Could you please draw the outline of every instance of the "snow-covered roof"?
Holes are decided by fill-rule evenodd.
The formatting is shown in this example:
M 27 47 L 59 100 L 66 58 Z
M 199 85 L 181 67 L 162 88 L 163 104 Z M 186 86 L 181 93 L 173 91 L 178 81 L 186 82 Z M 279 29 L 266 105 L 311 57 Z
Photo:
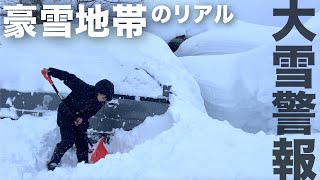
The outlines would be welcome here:
M 175 53 L 178 57 L 185 56 L 208 55 L 227 54 L 231 54 L 243 52 L 250 50 L 267 43 L 273 42 L 273 38 L 270 38 L 270 34 L 277 32 L 279 28 L 249 23 L 237 20 L 230 26 L 218 26 L 208 31 L 201 33 L 190 38 L 183 42 Z

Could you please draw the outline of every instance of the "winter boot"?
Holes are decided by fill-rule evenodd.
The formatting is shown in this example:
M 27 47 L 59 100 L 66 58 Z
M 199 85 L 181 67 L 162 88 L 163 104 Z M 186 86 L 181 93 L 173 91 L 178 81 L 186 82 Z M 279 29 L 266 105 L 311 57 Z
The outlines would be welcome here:
M 78 162 L 79 163 L 83 161 L 86 163 L 89 163 L 88 152 L 89 151 L 84 151 L 86 152 L 77 152 L 77 156 Z
M 61 150 L 56 146 L 53 153 L 51 160 L 48 162 L 47 166 L 48 170 L 54 171 L 53 170 L 57 167 L 59 167 L 61 158 L 62 158 L 65 152 Z

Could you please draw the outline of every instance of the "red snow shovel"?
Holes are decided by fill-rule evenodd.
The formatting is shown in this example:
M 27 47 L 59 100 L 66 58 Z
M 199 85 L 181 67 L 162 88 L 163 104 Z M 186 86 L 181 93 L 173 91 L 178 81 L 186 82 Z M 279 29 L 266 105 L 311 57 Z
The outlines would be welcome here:
M 94 147 L 92 143 L 85 133 L 84 133 L 83 129 L 79 126 L 78 126 L 83 135 L 85 136 L 87 141 L 90 145 L 92 150 L 93 151 L 90 159 L 90 163 L 95 163 L 100 160 L 100 159 L 105 157 L 108 153 L 107 149 L 105 147 L 103 141 L 104 143 L 104 137 L 101 137 L 96 148 L 94 150 Z M 45 69 L 44 68 L 41 72 L 45 79 L 50 83 L 57 94 L 60 98 L 61 100 L 65 99 L 63 97 L 57 89 L 52 80 L 50 76 L 48 75 L 47 74 Z M 70 113 L 73 116 L 69 108 L 65 105 L 66 108 Z M 72 118 L 76 119 L 75 117 Z

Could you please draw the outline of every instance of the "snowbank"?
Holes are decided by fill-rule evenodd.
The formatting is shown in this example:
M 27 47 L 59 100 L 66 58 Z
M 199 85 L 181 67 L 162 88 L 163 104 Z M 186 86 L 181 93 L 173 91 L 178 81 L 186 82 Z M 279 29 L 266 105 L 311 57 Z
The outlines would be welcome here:
M 117 37 L 113 32 L 107 39 L 91 39 L 86 35 L 67 40 L 44 38 L 40 36 L 36 38 L 12 39 L 5 39 L 0 50 L 0 59 L 7 60 L 0 68 L 0 87 L 13 90 L 37 92 L 42 91 L 52 91 L 51 87 L 43 78 L 40 71 L 43 67 L 56 67 L 74 73 L 88 83 L 93 84 L 103 78 L 109 79 L 115 84 L 116 92 L 121 94 L 136 95 L 156 97 L 162 95 L 162 90 L 159 84 L 172 85 L 172 94 L 169 99 L 173 104 L 169 107 L 168 113 L 162 116 L 151 117 L 142 125 L 135 129 L 142 131 L 139 135 L 127 135 L 121 138 L 120 129 L 109 147 L 111 152 L 128 152 L 138 144 L 142 144 L 174 126 L 180 120 L 171 115 L 170 110 L 175 107 L 174 101 L 189 103 L 204 114 L 205 110 L 199 87 L 194 79 L 184 68 L 182 64 L 172 52 L 164 41 L 146 32 L 142 37 L 131 40 Z M 55 121 L 55 115 L 50 114 L 41 118 L 24 116 L 17 121 L 6 119 L 0 121 L 1 130 L 1 144 L 11 144 L 13 140 L 21 136 L 16 146 L 26 147 L 24 153 L 16 154 L 20 149 L 16 147 L 14 151 L 10 151 L 10 145 L 5 149 L 0 150 L 6 168 L 1 168 L 0 174 L 6 174 L 7 179 L 39 177 L 41 179 L 48 175 L 52 178 L 60 179 L 66 175 L 59 174 L 59 170 L 55 171 L 58 176 L 56 177 L 47 172 L 38 175 L 39 170 L 44 172 L 46 163 L 55 144 L 59 139 L 58 133 Z M 70 152 L 62 162 L 64 167 L 73 167 L 74 157 Z M 71 91 L 60 82 L 55 79 L 56 86 L 63 92 Z M 47 116 L 51 121 L 46 121 Z M 12 172 L 8 173 L 8 167 Z M 82 176 L 73 176 L 78 178 Z
M 274 133 L 276 126 L 275 121 L 272 117 L 272 113 L 276 111 L 271 104 L 272 100 L 261 102 L 261 97 L 258 93 L 260 88 L 258 83 L 259 77 L 259 73 L 256 73 L 253 67 L 254 65 L 245 62 L 243 54 L 231 54 L 227 55 L 219 55 L 197 56 L 182 57 L 180 58 L 186 67 L 193 75 L 199 84 L 208 114 L 212 117 L 221 120 L 227 120 L 230 124 L 247 132 L 254 133 L 261 131 Z M 243 66 L 238 64 L 244 63 Z M 272 94 L 266 94 L 270 96 L 273 94 Z
M 273 55 L 276 45 L 312 45 L 316 56 L 316 60 L 320 58 L 319 54 L 315 52 L 319 47 L 319 38 L 317 35 L 312 43 L 305 39 L 297 30 L 293 29 L 288 36 L 276 43 L 271 35 L 277 32 L 279 28 L 251 24 L 238 21 L 230 30 L 221 27 L 221 31 L 208 31 L 193 37 L 182 43 L 180 48 L 174 53 L 179 56 L 191 56 L 189 57 L 180 57 L 185 66 L 195 77 L 201 88 L 202 95 L 205 101 L 205 105 L 210 116 L 222 120 L 227 120 L 234 126 L 242 129 L 246 131 L 255 133 L 261 131 L 271 133 L 275 133 L 276 122 L 271 116 L 276 110 L 271 103 L 273 100 L 272 93 L 281 89 L 275 89 L 275 85 L 276 77 L 275 68 L 272 64 Z M 318 12 L 316 16 L 311 18 L 305 25 L 312 32 L 319 34 L 320 28 L 318 21 L 320 16 Z M 313 91 L 306 91 L 309 93 L 314 93 L 319 94 L 316 90 L 320 88 L 320 84 L 313 78 Z M 318 64 L 313 67 L 313 77 L 317 77 L 320 75 Z M 315 132 L 319 131 L 319 122 L 312 120 L 313 126 Z M 236 42 L 237 46 L 230 46 L 230 42 Z M 226 54 L 223 55 L 214 55 L 222 52 Z M 315 112 L 319 112 L 319 108 L 317 105 Z M 313 102 L 318 103 L 318 98 Z M 292 87 L 287 90 L 294 90 Z M 252 42 L 256 42 L 255 46 Z M 232 30 L 238 33 L 233 33 Z M 252 35 L 252 38 L 248 38 Z
M 174 53 L 178 56 L 193 56 L 215 54 L 231 54 L 243 52 L 256 48 L 263 45 L 267 43 L 271 43 L 273 40 L 270 36 L 277 31 L 278 28 L 248 23 L 238 20 L 229 25 L 225 26 L 217 26 L 208 31 L 199 34 L 188 39 L 180 45 L 179 49 Z
M 58 131 L 55 127 L 56 114 L 48 114 L 42 118 L 29 116 L 24 116 L 17 121 L 5 120 L 0 121 L 0 142 L 9 145 L 0 149 L 0 160 L 4 162 L 0 169 L 3 178 L 12 180 L 17 179 L 40 179 L 94 179 L 212 179 L 280 179 L 273 175 L 271 164 L 273 141 L 279 139 L 272 135 L 266 135 L 262 132 L 253 135 L 234 128 L 226 121 L 222 122 L 214 120 L 188 103 L 178 100 L 173 102 L 169 111 L 164 115 L 162 120 L 169 118 L 175 121 L 172 127 L 164 127 L 169 121 L 160 122 L 160 119 L 148 119 L 141 125 L 129 132 L 118 130 L 108 149 L 113 153 L 95 164 L 76 164 L 75 152 L 72 148 L 62 159 L 62 167 L 52 172 L 48 172 L 45 167 L 45 162 L 49 157 L 53 147 L 59 138 Z M 320 172 L 319 161 L 315 161 L 314 170 L 316 174 Z M 154 129 L 156 132 L 158 127 L 164 131 L 154 136 Z M 319 133 L 309 138 L 320 139 Z M 11 127 L 11 131 L 6 131 L 7 127 Z M 314 154 L 319 154 L 317 147 Z M 291 138 L 299 138 L 299 136 L 291 136 Z M 120 141 L 129 143 L 125 145 Z
M 260 46 L 245 52 L 227 55 L 215 55 L 182 57 L 180 58 L 188 70 L 192 73 L 199 83 L 206 106 L 209 115 L 220 120 L 228 120 L 234 126 L 242 129 L 246 131 L 255 133 L 262 130 L 269 133 L 275 133 L 276 121 L 272 117 L 272 113 L 277 111 L 272 104 L 273 98 L 271 94 L 279 90 L 304 90 L 300 88 L 275 88 L 276 74 L 276 68 L 272 62 L 276 45 L 312 45 L 316 60 L 320 58 L 319 54 L 315 52 L 319 47 L 319 36 L 311 43 L 306 40 L 297 31 L 293 31 L 284 39 L 277 43 L 268 41 Z M 306 93 L 314 93 L 319 95 L 318 89 L 320 88 L 320 84 L 317 82 L 316 77 L 320 76 L 319 63 L 313 66 L 312 77 L 313 75 L 312 91 L 307 89 Z M 319 123 L 315 118 L 312 122 L 315 133 L 319 131 Z M 319 30 L 316 25 L 309 24 L 315 34 L 319 34 Z M 319 107 L 316 106 L 315 112 L 319 114 Z M 320 100 L 316 98 L 313 102 L 317 104 Z M 268 39 L 273 40 L 272 33 Z M 187 52 L 186 47 L 183 52 Z M 268 37 L 260 37 L 264 39 Z
M 57 132 L 55 120 L 47 118 L 50 116 L 45 116 L 41 118 L 37 118 L 30 116 L 22 116 L 18 121 L 14 121 L 10 119 L 0 119 L 0 131 L 1 129 L 0 141 L 2 144 L 0 152 L 0 159 L 2 163 L 0 165 L 0 170 L 1 178 L 9 180 L 18 179 L 22 179 L 25 172 L 33 173 L 39 171 L 39 167 L 37 165 L 41 164 L 45 164 L 46 160 L 49 158 L 48 154 L 50 151 L 46 147 L 52 147 L 56 141 Z

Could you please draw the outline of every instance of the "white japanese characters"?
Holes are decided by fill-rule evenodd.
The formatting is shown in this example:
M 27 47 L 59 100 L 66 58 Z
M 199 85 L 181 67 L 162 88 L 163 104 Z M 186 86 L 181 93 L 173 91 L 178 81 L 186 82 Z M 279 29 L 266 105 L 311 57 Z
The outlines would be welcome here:
M 15 6 L 4 6 L 4 10 L 8 11 L 7 12 L 7 17 L 4 17 L 4 23 L 5 27 L 4 34 L 5 37 L 9 37 L 13 36 L 16 38 L 21 38 L 24 36 L 25 32 L 29 34 L 30 36 L 35 37 L 36 33 L 33 29 L 36 28 L 32 25 L 36 24 L 36 17 L 32 17 L 32 10 L 36 10 L 36 6 L 23 6 L 22 4 L 18 4 Z
M 45 21 L 43 24 L 44 29 L 43 36 L 46 37 L 60 37 L 71 38 L 71 23 L 67 21 L 69 21 L 73 20 L 73 12 L 71 9 L 71 5 L 43 5 L 43 10 L 41 10 L 41 20 Z
M 152 12 L 152 17 L 153 21 L 163 23 L 167 23 L 170 19 L 173 16 L 169 7 L 162 5 L 158 5 L 160 6 L 155 7 Z M 216 16 L 214 20 L 217 24 L 221 20 L 221 16 L 223 20 L 223 23 L 228 23 L 234 18 L 234 14 L 231 12 L 228 16 L 228 6 L 226 5 L 217 5 L 217 11 Z M 194 22 L 198 24 L 199 23 L 204 19 L 204 17 L 209 15 L 212 11 L 213 7 L 210 5 L 195 5 L 193 9 L 199 12 L 198 18 L 194 19 Z M 182 17 L 183 18 L 178 19 L 178 22 L 181 24 L 185 22 L 189 19 L 190 13 L 190 6 L 188 5 L 184 5 L 184 13 Z M 183 13 L 180 13 L 180 5 L 176 5 L 175 8 L 175 16 L 179 16 Z
M 43 5 L 43 9 L 41 11 L 41 21 L 43 21 L 43 37 L 58 37 L 71 38 L 71 23 L 74 19 L 74 14 L 78 20 L 78 27 L 74 29 L 76 34 L 82 33 L 86 31 L 90 37 L 107 37 L 110 31 L 109 26 L 109 10 L 102 10 L 101 4 L 96 4 L 94 8 L 87 8 L 81 3 L 75 15 L 71 5 Z M 147 24 L 146 16 L 145 18 L 143 14 L 147 11 L 147 7 L 141 4 L 118 4 L 112 7 L 112 11 L 116 13 L 116 17 L 113 17 L 113 22 L 112 26 L 117 29 L 117 36 L 124 36 L 127 38 L 131 38 L 141 36 Z M 37 10 L 37 6 L 25 6 L 21 4 L 18 4 L 14 6 L 4 6 L 4 8 L 7 12 L 7 17 L 4 17 L 4 37 L 10 37 L 21 38 L 24 36 L 25 32 L 34 38 L 36 34 L 34 30 L 37 19 L 32 16 L 33 11 Z M 174 8 L 174 13 L 172 13 L 170 8 L 164 5 L 159 5 L 152 10 L 151 17 L 154 22 L 167 23 L 171 18 L 173 16 L 179 17 L 178 22 L 181 24 L 186 22 L 189 18 L 191 13 L 189 4 L 184 6 L 176 5 Z M 218 24 L 222 18 L 223 23 L 229 23 L 234 18 L 234 14 L 232 12 L 228 15 L 228 5 L 217 5 L 217 11 L 214 20 Z M 207 16 L 213 11 L 213 7 L 210 5 L 195 5 L 192 9 L 200 14 L 193 20 L 197 24 L 201 22 Z
M 81 33 L 85 31 L 88 31 L 88 35 L 91 37 L 107 37 L 109 34 L 109 28 L 107 28 L 108 24 L 109 12 L 108 10 L 102 11 L 101 10 L 101 5 L 99 4 L 96 5 L 95 8 L 88 8 L 88 13 L 85 12 L 84 5 L 80 3 L 79 7 L 79 11 L 80 12 L 76 13 L 76 16 L 79 20 L 79 27 L 75 29 L 76 33 L 77 34 Z M 95 31 L 98 30 L 100 31 Z
M 182 18 L 178 19 L 178 21 L 180 24 L 186 22 L 188 20 L 190 13 L 190 7 L 189 5 L 185 5 L 184 8 L 184 14 Z M 175 7 L 175 15 L 178 16 L 180 15 L 180 7 L 181 6 L 177 5 Z
M 196 21 L 194 22 L 198 24 L 199 23 L 203 20 L 204 16 L 205 16 L 209 15 L 212 10 L 212 6 L 210 5 L 195 5 L 194 9 L 195 8 L 197 11 L 198 9 L 200 13 L 197 19 L 193 20 Z
M 152 18 L 155 22 L 159 22 L 160 21 L 161 23 L 165 23 L 169 21 L 171 17 L 171 9 L 170 11 L 169 7 L 162 5 L 158 5 L 160 6 L 155 7 L 152 12 Z M 164 13 L 165 11 L 165 15 Z
M 220 5 L 218 5 L 217 8 L 217 14 L 215 19 L 214 20 L 217 24 L 220 20 L 222 15 L 223 15 L 223 21 L 224 23 L 228 23 L 234 18 L 234 14 L 232 12 L 228 17 L 228 10 L 227 5 L 223 5 L 223 6 L 223 10 L 221 5 Z
M 146 18 L 143 18 L 143 12 L 146 12 L 146 7 L 141 4 L 134 6 L 131 4 L 124 6 L 121 4 L 116 5 L 118 6 L 113 7 L 113 11 L 117 12 L 117 17 L 113 19 L 113 27 L 117 27 L 117 36 L 123 36 L 123 33 L 125 29 L 126 31 L 126 37 L 128 38 L 132 38 L 134 34 L 134 36 L 141 36 L 142 34 L 142 28 L 147 26 L 146 25 Z

